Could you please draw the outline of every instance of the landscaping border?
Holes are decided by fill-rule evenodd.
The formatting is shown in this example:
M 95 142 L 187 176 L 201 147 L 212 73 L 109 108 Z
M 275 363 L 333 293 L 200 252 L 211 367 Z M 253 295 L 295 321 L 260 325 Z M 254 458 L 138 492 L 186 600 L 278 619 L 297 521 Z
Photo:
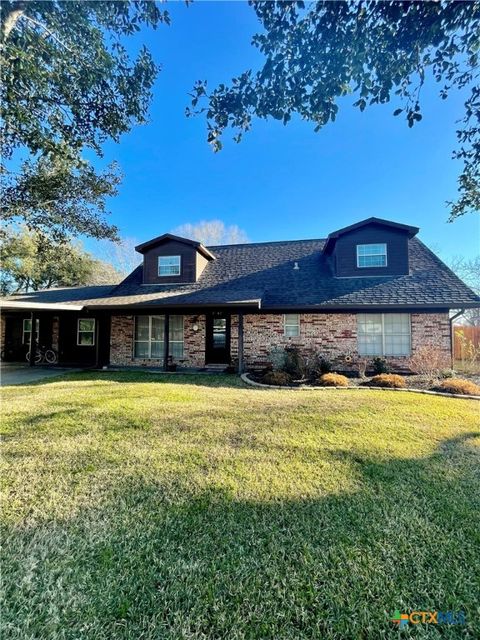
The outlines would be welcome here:
M 240 378 L 247 384 L 257 387 L 267 389 L 279 389 L 296 391 L 307 390 L 335 390 L 339 391 L 360 390 L 371 390 L 383 392 L 388 391 L 413 393 L 437 396 L 480 401 L 480 396 L 465 395 L 439 392 L 431 390 L 404 388 L 372 387 L 361 386 L 341 387 L 335 387 L 302 385 L 297 387 L 292 386 L 270 385 L 257 382 L 251 379 L 247 373 L 243 373 Z

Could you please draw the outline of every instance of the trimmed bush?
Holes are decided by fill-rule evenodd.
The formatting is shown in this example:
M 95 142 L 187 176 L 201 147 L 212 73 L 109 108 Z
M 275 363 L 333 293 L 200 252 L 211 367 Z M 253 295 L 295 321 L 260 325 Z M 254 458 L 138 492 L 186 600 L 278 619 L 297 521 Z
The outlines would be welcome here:
M 318 384 L 322 386 L 337 387 L 348 387 L 348 378 L 343 375 L 335 373 L 324 373 L 318 380 Z
M 480 396 L 480 386 L 469 380 L 462 379 L 458 378 L 453 378 L 442 381 L 439 386 L 435 387 L 435 390 L 442 391 L 442 392 L 455 394 Z
M 387 374 L 383 373 L 385 374 L 380 374 L 373 377 L 368 384 L 371 386 L 379 387 L 394 388 L 404 388 L 406 385 L 405 379 L 403 376 L 396 374 Z
M 282 386 L 286 386 L 290 384 L 293 378 L 287 373 L 283 371 L 269 371 L 263 375 L 261 379 L 262 383 L 270 385 Z
M 285 348 L 285 360 L 282 369 L 294 379 L 300 379 L 305 375 L 306 369 L 306 361 L 297 346 L 290 346 Z
M 389 368 L 387 362 L 384 358 L 379 357 L 375 357 L 372 361 L 372 365 L 373 371 L 375 375 L 386 374 L 390 373 L 389 372 Z

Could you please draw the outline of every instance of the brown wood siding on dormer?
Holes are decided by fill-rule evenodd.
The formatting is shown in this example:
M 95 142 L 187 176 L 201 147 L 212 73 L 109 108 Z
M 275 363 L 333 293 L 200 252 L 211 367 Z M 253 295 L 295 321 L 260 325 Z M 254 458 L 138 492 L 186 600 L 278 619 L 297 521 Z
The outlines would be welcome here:
M 160 284 L 183 283 L 195 282 L 197 277 L 197 252 L 195 248 L 184 243 L 171 240 L 155 247 L 145 252 L 144 259 L 143 280 L 144 284 Z M 161 256 L 175 256 L 177 255 L 181 257 L 181 271 L 180 275 L 170 276 L 158 276 L 158 258 Z
M 336 240 L 334 251 L 334 262 L 336 266 L 336 277 L 353 277 L 403 275 L 409 273 L 408 252 L 408 237 L 407 233 L 372 224 L 368 226 L 346 233 Z M 357 244 L 376 244 L 384 242 L 387 246 L 387 267 L 357 267 Z

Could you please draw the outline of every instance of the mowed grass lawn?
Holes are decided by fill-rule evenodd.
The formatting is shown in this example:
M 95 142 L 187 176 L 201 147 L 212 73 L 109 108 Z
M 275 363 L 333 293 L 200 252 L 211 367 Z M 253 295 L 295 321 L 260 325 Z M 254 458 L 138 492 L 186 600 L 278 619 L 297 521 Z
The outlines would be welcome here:
M 410 626 L 401 637 L 480 638 L 479 583 L 479 404 L 473 401 L 389 392 L 260 390 L 244 386 L 237 377 L 81 373 L 43 383 L 3 389 L 3 574 L 2 639 L 61 639 L 321 639 L 398 638 L 399 632 L 390 621 L 395 610 L 465 610 L 468 625 L 460 627 Z

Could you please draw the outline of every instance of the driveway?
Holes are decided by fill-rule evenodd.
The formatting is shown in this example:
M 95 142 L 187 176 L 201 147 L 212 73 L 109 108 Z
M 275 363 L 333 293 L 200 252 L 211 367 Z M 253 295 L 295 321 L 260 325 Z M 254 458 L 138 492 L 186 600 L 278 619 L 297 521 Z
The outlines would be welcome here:
M 0 386 L 5 386 L 25 384 L 62 375 L 68 372 L 76 371 L 77 369 L 54 367 L 56 368 L 37 366 L 31 367 L 27 365 L 18 364 L 20 365 L 2 365 L 0 369 Z

